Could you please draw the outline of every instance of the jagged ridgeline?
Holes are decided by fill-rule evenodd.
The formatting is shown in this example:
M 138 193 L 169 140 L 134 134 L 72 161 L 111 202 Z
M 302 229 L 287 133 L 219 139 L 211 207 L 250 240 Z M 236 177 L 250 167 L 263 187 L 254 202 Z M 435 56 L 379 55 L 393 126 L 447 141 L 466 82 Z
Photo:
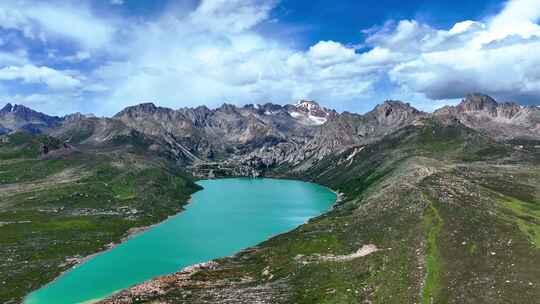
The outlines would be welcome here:
M 288 233 L 273 238 L 257 246 L 209 265 L 163 277 L 119 293 L 104 303 L 535 303 L 540 296 L 540 108 L 497 102 L 488 96 L 471 93 L 459 105 L 440 109 L 433 113 L 424 113 L 403 102 L 387 101 L 366 114 L 340 113 L 325 108 L 312 101 L 301 101 L 294 105 L 259 105 L 186 108 L 175 110 L 143 104 L 127 108 L 111 118 L 88 117 L 80 114 L 53 118 L 20 106 L 6 106 L 0 113 L 0 126 L 5 134 L 0 139 L 0 215 L 2 239 L 0 249 L 8 259 L 0 268 L 10 278 L 0 288 L 0 300 L 15 300 L 50 280 L 73 263 L 65 262 L 65 257 L 90 254 L 121 238 L 129 228 L 157 222 L 178 210 L 168 203 L 176 194 L 184 198 L 197 189 L 189 177 L 267 176 L 308 180 L 328 186 L 342 194 L 342 200 L 333 210 Z M 105 213 L 114 215 L 114 220 L 102 220 Z

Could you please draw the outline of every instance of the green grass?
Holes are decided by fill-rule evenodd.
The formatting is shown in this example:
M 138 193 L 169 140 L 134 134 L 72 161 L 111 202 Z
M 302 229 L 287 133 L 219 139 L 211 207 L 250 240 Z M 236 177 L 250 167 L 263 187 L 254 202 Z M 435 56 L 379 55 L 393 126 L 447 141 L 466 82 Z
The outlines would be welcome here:
M 49 137 L 17 133 L 11 136 L 9 144 L 0 145 L 0 183 L 12 187 L 20 183 L 39 182 L 40 187 L 28 187 L 13 195 L 0 197 L 0 222 L 10 223 L 0 226 L 0 255 L 2 259 L 0 266 L 0 303 L 17 302 L 27 293 L 45 284 L 72 265 L 66 262 L 67 257 L 83 257 L 104 249 L 107 244 L 118 242 L 130 228 L 154 224 L 180 211 L 190 194 L 201 188 L 172 164 L 157 161 L 145 155 L 132 154 L 122 151 L 114 155 L 95 153 L 77 152 L 57 157 L 40 158 L 41 144 L 55 145 L 55 140 Z M 51 176 L 69 169 L 70 179 L 66 180 L 63 176 L 53 180 Z
M 291 168 L 283 166 L 273 173 L 319 182 L 344 193 L 346 199 L 338 208 L 288 233 L 277 236 L 257 246 L 255 250 L 219 260 L 223 267 L 210 271 L 201 271 L 193 276 L 196 284 L 172 291 L 160 297 L 168 302 L 186 302 L 187 290 L 193 291 L 193 296 L 214 282 L 230 284 L 231 288 L 261 286 L 269 282 L 276 283 L 271 287 L 291 303 L 421 303 L 470 302 L 481 303 L 510 302 L 528 303 L 538 298 L 538 292 L 526 285 L 504 283 L 509 275 L 516 275 L 516 281 L 537 283 L 538 273 L 537 269 L 540 215 L 536 200 L 538 179 L 529 173 L 535 170 L 520 163 L 522 159 L 513 160 L 522 167 L 521 175 L 497 166 L 490 167 L 490 161 L 506 164 L 510 149 L 458 124 L 447 126 L 431 119 L 423 126 L 408 127 L 388 136 L 384 140 L 368 145 L 349 162 L 339 162 L 353 151 L 340 155 L 331 155 L 319 161 L 309 171 L 297 176 L 287 175 Z M 31 268 L 18 264 L 9 270 L 10 275 L 8 292 L 14 297 L 49 280 L 59 271 L 58 264 L 67 255 L 82 255 L 122 236 L 129 227 L 151 224 L 178 210 L 179 206 L 196 188 L 181 174 L 170 167 L 120 167 L 112 164 L 112 158 L 98 161 L 85 160 L 80 163 L 91 173 L 76 183 L 42 191 L 21 194 L 14 197 L 16 210 L 0 214 L 0 220 L 30 220 L 30 224 L 16 224 L 0 227 L 0 251 L 14 249 L 24 259 L 31 261 Z M 82 208 L 114 210 L 122 206 L 137 208 L 143 216 L 130 219 L 119 216 L 73 216 L 68 212 Z M 355 260 L 344 262 L 317 261 L 317 255 L 352 253 L 364 244 L 374 244 L 383 250 Z M 403 174 L 410 164 L 440 171 L 416 185 Z M 116 143 L 133 145 L 132 151 L 143 149 L 147 142 L 135 134 L 133 138 L 119 138 Z M 64 211 L 54 215 L 36 211 L 37 207 L 65 207 Z M 305 264 L 295 259 L 299 254 L 316 261 Z M 268 267 L 274 276 L 271 280 L 260 273 Z M 451 166 L 456 165 L 456 169 L 448 171 L 440 163 Z M 506 195 L 499 202 L 495 192 Z M 245 284 L 241 280 L 249 277 L 255 280 Z M 420 255 L 425 240 L 425 256 Z M 56 169 L 52 165 L 47 176 Z
M 510 213 L 510 217 L 515 221 L 520 231 L 526 235 L 532 244 L 538 249 L 540 249 L 540 204 L 536 204 L 523 201 L 516 198 L 505 196 L 500 202 Z
M 0 150 L 0 160 L 8 160 L 20 158 L 27 158 L 34 157 L 36 156 L 36 152 L 31 148 L 22 148 L 6 147 L 2 147 Z
M 31 181 L 45 178 L 61 171 L 71 166 L 70 162 L 62 159 L 40 160 L 30 159 L 28 160 L 22 160 L 5 164 L 0 164 L 0 184 L 5 184 Z
M 83 257 L 96 252 L 112 242 L 117 242 L 124 234 L 126 230 L 140 222 L 129 221 L 113 216 L 96 218 L 87 216 L 73 217 L 65 217 L 31 211 L 12 213 L 0 213 L 0 220 L 7 220 L 11 221 L 18 219 L 25 223 L 7 225 L 0 228 L 1 237 L 0 244 L 0 251 L 6 262 L 0 268 L 3 278 L 6 282 L 0 289 L 0 297 L 1 301 L 15 300 L 20 298 L 30 291 L 39 287 L 53 279 L 62 271 L 66 270 L 70 265 L 65 263 L 65 258 L 76 256 Z
M 466 130 L 460 126 L 455 126 L 445 127 L 431 121 L 429 121 L 426 126 L 424 126 L 418 134 L 418 138 L 414 141 L 414 147 L 417 148 L 436 153 L 442 153 L 457 149 L 462 146 L 464 141 L 463 138 L 466 134 Z
M 439 249 L 438 238 L 443 226 L 443 221 L 437 210 L 429 199 L 426 199 L 429 203 L 425 211 L 423 219 L 423 224 L 426 235 L 427 244 L 426 257 L 426 276 L 422 293 L 422 303 L 425 304 L 437 303 L 438 296 L 441 288 L 441 276 L 443 271 L 441 254 Z
M 535 170 L 524 165 L 518 176 L 499 164 L 507 164 L 510 149 L 460 124 L 446 125 L 430 118 L 423 126 L 411 126 L 389 135 L 382 140 L 365 146 L 351 161 L 345 161 L 354 148 L 337 155 L 330 155 L 316 162 L 307 172 L 292 174 L 294 167 L 286 165 L 273 169 L 276 176 L 314 181 L 344 193 L 345 200 L 335 209 L 285 234 L 277 236 L 248 251 L 220 260 L 221 268 L 196 273 L 184 288 L 174 288 L 164 295 L 149 295 L 140 301 L 145 303 L 162 302 L 181 303 L 203 298 L 208 302 L 223 300 L 214 296 L 221 287 L 241 290 L 237 298 L 245 300 L 244 294 L 255 295 L 252 287 L 265 286 L 277 295 L 276 303 L 451 303 L 531 303 L 538 298 L 538 292 L 517 280 L 537 284 L 538 274 L 536 263 L 538 255 L 514 224 L 529 223 L 533 205 L 520 203 L 503 208 L 513 216 L 511 224 L 501 218 L 493 201 L 495 191 L 527 201 L 537 193 L 537 179 L 528 173 Z M 375 244 L 381 251 L 346 262 L 322 261 L 316 257 L 329 254 L 340 255 L 352 253 L 365 244 Z M 435 173 L 423 180 L 410 171 L 425 168 Z M 261 274 L 266 268 L 273 274 L 272 280 Z M 531 235 L 537 233 L 522 224 L 522 229 Z M 509 276 L 515 276 L 515 283 L 505 284 Z M 241 278 L 253 278 L 247 283 L 242 283 Z
M 478 248 L 476 243 L 472 243 L 472 245 L 471 243 L 468 250 L 469 254 L 473 255 L 477 253 L 478 249 Z
M 30 158 L 37 157 L 40 155 L 42 147 L 45 145 L 52 149 L 56 149 L 63 145 L 61 141 L 53 137 L 45 135 L 34 135 L 24 132 L 18 132 L 8 135 L 9 143 L 0 143 L 0 160 L 6 160 L 20 158 Z

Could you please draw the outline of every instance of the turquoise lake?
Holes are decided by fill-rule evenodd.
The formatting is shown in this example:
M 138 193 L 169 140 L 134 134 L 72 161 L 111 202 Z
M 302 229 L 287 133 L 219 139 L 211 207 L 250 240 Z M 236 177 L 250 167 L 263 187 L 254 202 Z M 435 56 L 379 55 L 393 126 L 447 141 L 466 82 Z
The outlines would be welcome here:
M 191 204 L 187 205 L 185 211 L 109 250 L 96 256 L 66 273 L 50 284 L 30 294 L 25 300 L 25 304 L 62 304 L 91 303 L 108 296 L 115 292 L 157 276 L 172 273 L 190 265 L 233 254 L 244 248 L 252 246 L 270 237 L 290 230 L 328 210 L 336 199 L 336 195 L 328 189 L 320 185 L 291 180 L 235 178 L 233 179 L 207 180 L 197 182 L 205 188 L 193 195 Z

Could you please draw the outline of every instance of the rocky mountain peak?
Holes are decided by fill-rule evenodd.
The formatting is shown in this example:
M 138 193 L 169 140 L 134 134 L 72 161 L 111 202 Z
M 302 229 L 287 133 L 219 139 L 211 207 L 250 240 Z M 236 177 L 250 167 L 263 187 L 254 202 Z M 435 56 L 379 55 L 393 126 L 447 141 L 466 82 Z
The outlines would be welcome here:
M 235 105 L 227 103 L 225 103 L 220 107 L 217 109 L 220 110 L 224 112 L 225 113 L 230 113 L 228 114 L 236 113 L 237 111 L 237 107 Z
M 17 104 L 13 105 L 9 103 L 8 103 L 0 110 L 0 114 L 15 117 L 26 119 L 41 118 L 53 118 L 60 119 L 57 117 L 49 116 L 40 112 L 38 112 L 27 107 L 23 105 L 19 105 Z
M 325 123 L 335 112 L 320 106 L 318 103 L 312 100 L 299 100 L 297 103 L 291 106 L 286 106 L 287 111 L 291 116 L 300 120 L 305 124 L 314 125 L 321 125 Z
M 419 116 L 423 114 L 422 112 L 413 107 L 409 104 L 401 101 L 392 100 L 388 100 L 383 103 L 377 106 L 370 112 L 365 115 L 368 117 L 375 117 L 377 121 L 383 122 L 383 121 L 392 123 L 396 122 L 400 122 L 411 121 L 415 119 Z
M 45 114 L 35 111 L 25 106 L 16 104 L 12 106 L 11 112 L 15 114 L 14 115 L 25 118 L 30 119 L 37 116 L 46 116 Z
M 137 105 L 127 107 L 115 115 L 115 117 L 121 117 L 127 115 L 133 115 L 150 114 L 155 113 L 158 109 L 158 108 L 154 103 L 150 102 L 144 102 L 146 103 L 141 103 Z
M 300 100 L 294 105 L 298 108 L 302 108 L 308 110 L 314 110 L 319 109 L 321 108 L 319 104 L 316 102 L 312 100 Z
M 413 107 L 408 103 L 402 102 L 404 101 L 392 100 L 387 100 L 381 104 L 376 106 L 375 109 L 378 111 L 386 112 L 387 111 L 396 111 L 394 110 L 416 113 L 420 113 L 420 111 Z
M 49 116 L 40 112 L 35 111 L 25 106 L 16 104 L 14 105 L 7 103 L 0 111 L 0 124 L 4 129 L 15 130 L 26 130 L 34 133 L 38 133 L 48 128 L 56 126 L 61 123 L 62 119 L 55 116 Z
M 282 112 L 287 109 L 287 106 L 283 107 L 280 105 L 275 104 L 271 103 L 267 103 L 263 104 L 258 104 L 254 106 L 254 110 L 256 110 L 265 115 L 274 115 Z
M 70 114 L 63 117 L 64 122 L 72 122 L 79 121 L 86 118 L 94 116 L 92 115 L 85 115 L 79 112 L 75 112 L 77 113 Z
M 496 138 L 510 138 L 519 137 L 538 138 L 540 133 L 540 114 L 536 113 L 529 107 L 524 107 L 514 103 L 499 103 L 489 96 L 483 94 L 476 93 L 469 94 L 456 106 L 446 106 L 436 111 L 434 115 L 440 118 L 447 119 L 449 118 L 458 120 L 469 128 L 479 130 Z
M 11 103 L 7 103 L 1 110 L 0 108 L 0 113 L 7 113 L 12 111 L 13 109 L 13 107 Z
M 496 112 L 496 110 L 498 103 L 492 98 L 490 96 L 478 93 L 473 93 L 467 95 L 458 106 L 459 110 L 466 112 L 486 111 L 492 113 Z
M 152 102 L 145 102 L 147 103 L 142 103 L 134 107 L 138 110 L 143 112 L 150 113 L 154 112 L 159 108 Z

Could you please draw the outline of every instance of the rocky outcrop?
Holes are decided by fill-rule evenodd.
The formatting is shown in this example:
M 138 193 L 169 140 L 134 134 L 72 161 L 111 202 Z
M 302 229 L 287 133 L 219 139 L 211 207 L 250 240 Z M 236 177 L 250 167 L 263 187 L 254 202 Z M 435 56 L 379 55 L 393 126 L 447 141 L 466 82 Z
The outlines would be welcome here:
M 132 129 L 127 126 L 119 120 L 107 118 L 97 118 L 73 117 L 64 121 L 63 125 L 50 131 L 51 135 L 61 138 L 69 142 L 80 144 L 100 144 L 108 142 L 119 136 L 128 135 L 131 133 Z
M 330 119 L 336 116 L 337 112 L 322 107 L 314 101 L 310 100 L 300 100 L 294 105 L 287 105 L 285 108 L 288 114 L 295 118 L 299 120 L 299 122 L 308 125 L 321 125 L 325 123 Z
M 218 264 L 213 261 L 197 264 L 184 268 L 180 272 L 161 277 L 132 287 L 114 295 L 110 298 L 99 302 L 101 304 L 129 304 L 134 303 L 134 297 L 140 300 L 149 296 L 163 295 L 169 290 L 173 288 L 180 288 L 188 286 L 190 282 L 190 277 L 202 270 L 213 269 L 217 268 Z
M 6 133 L 10 131 L 25 131 L 33 133 L 41 133 L 55 127 L 59 126 L 63 120 L 59 117 L 51 116 L 35 111 L 22 105 L 13 105 L 8 102 L 0 111 L 0 133 Z
M 409 125 L 426 114 L 410 106 L 410 104 L 397 101 L 387 101 L 382 104 L 377 106 L 371 111 L 363 115 L 346 112 L 336 116 L 325 124 L 319 131 L 311 145 L 321 151 L 320 156 L 324 156 L 335 151 L 343 150 L 352 146 L 365 144 L 376 140 L 405 126 Z
M 495 138 L 505 139 L 519 137 L 536 139 L 540 139 L 540 108 L 532 106 L 523 106 L 513 103 L 498 103 L 492 98 L 486 95 L 476 93 L 467 95 L 458 106 L 446 106 L 434 112 L 434 116 L 446 119 L 450 118 L 458 120 L 465 125 L 473 129 L 481 131 Z
M 397 101 L 388 101 L 363 115 L 346 112 L 339 114 L 332 112 L 327 116 L 328 120 L 317 128 L 312 138 L 304 138 L 297 140 L 291 140 L 268 147 L 258 149 L 248 154 L 228 160 L 240 164 L 251 163 L 258 163 L 261 169 L 284 165 L 296 171 L 304 171 L 328 155 L 335 153 L 340 153 L 354 146 L 364 145 L 375 141 L 392 132 L 411 124 L 426 115 L 405 103 Z
M 257 105 L 247 105 L 242 107 L 226 104 L 216 109 L 211 110 L 206 107 L 171 109 L 158 107 L 153 104 L 143 104 L 127 108 L 119 113 L 115 117 L 130 127 L 142 133 L 154 136 L 171 137 L 191 153 L 201 159 L 211 161 L 220 156 L 244 155 L 258 149 L 295 141 L 303 142 L 313 137 L 323 120 L 336 113 L 325 109 L 312 102 L 295 105 L 282 106 L 273 104 Z

